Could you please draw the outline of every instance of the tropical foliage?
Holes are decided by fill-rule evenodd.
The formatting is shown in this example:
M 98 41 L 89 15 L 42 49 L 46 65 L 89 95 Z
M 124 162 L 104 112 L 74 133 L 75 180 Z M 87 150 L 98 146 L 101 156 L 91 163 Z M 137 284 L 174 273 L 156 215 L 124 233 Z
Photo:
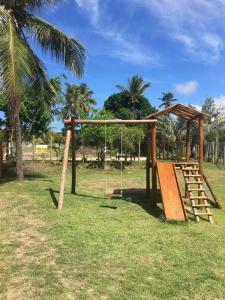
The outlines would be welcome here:
M 140 110 L 140 103 L 144 101 L 143 100 L 146 90 L 152 85 L 149 83 L 145 83 L 142 77 L 141 77 L 137 75 L 130 78 L 128 78 L 128 86 L 126 87 L 119 85 L 115 86 L 120 90 L 120 92 L 128 99 L 126 100 L 128 108 L 131 108 L 133 114 L 133 118 L 138 116 L 138 110 Z
M 65 96 L 63 102 L 63 106 L 61 110 L 59 115 L 64 119 L 66 119 L 70 117 L 70 116 L 74 116 L 77 118 L 86 118 L 88 117 L 90 113 L 92 113 L 96 111 L 94 107 L 95 106 L 97 102 L 96 101 L 93 97 L 93 92 L 88 86 L 86 83 L 81 83 L 80 85 L 70 84 L 66 84 L 66 91 Z
M 138 143 L 143 142 L 145 134 L 144 130 L 142 126 L 134 126 L 130 127 L 122 125 L 116 125 L 98 126 L 88 125 L 81 129 L 78 133 L 79 139 L 85 141 L 85 147 L 96 147 L 98 153 L 98 157 L 101 162 L 104 162 L 105 156 L 110 154 L 115 155 L 121 152 L 121 141 L 123 145 L 123 155 L 138 154 Z M 110 112 L 103 109 L 95 114 L 94 119 L 104 120 L 105 119 L 114 119 L 114 115 Z
M 170 107 L 173 103 L 174 102 L 178 100 L 174 98 L 174 94 L 170 92 L 163 93 L 163 96 L 160 98 L 158 99 L 161 100 L 162 103 L 158 106 L 161 107 L 167 108 Z
M 35 40 L 45 53 L 50 53 L 52 57 L 58 62 L 62 62 L 64 66 L 80 77 L 83 73 L 83 69 L 85 58 L 85 49 L 79 42 L 74 39 L 70 38 L 53 26 L 41 18 L 34 16 L 31 12 L 45 5 L 52 4 L 57 1 L 49 0 L 31 0 L 27 1 L 5 0 L 0 0 L 0 7 L 0 79 L 7 101 L 7 107 L 10 123 L 15 128 L 16 136 L 16 145 L 17 175 L 19 180 L 23 180 L 22 155 L 22 145 L 21 124 L 19 115 L 22 101 L 26 90 L 32 88 L 38 90 L 42 90 L 48 95 L 55 93 L 54 88 L 48 78 L 43 64 L 33 51 L 29 44 L 28 37 Z

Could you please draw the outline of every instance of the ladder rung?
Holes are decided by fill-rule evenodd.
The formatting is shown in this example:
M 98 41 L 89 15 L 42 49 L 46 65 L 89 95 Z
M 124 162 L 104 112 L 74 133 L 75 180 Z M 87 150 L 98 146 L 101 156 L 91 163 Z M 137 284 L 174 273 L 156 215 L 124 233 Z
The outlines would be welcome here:
M 189 170 L 194 171 L 199 170 L 199 167 L 195 168 L 189 167 L 182 167 L 182 170 L 187 171 L 185 170 Z
M 198 212 L 194 214 L 198 216 L 201 215 L 206 215 L 211 216 L 214 214 L 210 212 L 211 213 L 207 212 L 209 213 L 205 212 Z
M 203 184 L 203 182 L 201 181 L 186 181 L 186 184 Z
M 198 174 L 199 175 L 195 174 L 185 174 L 184 177 L 196 177 L 200 178 L 202 176 Z
M 183 162 L 181 163 L 177 162 L 179 163 L 174 163 L 175 165 L 184 166 L 194 166 L 192 165 L 197 166 L 200 164 L 197 162 Z
M 202 188 L 190 188 L 192 189 L 188 189 L 188 192 L 198 191 L 199 192 L 203 192 L 206 190 Z
M 193 204 L 192 207 L 199 208 L 204 207 L 202 208 L 207 207 L 212 207 L 208 204 Z
M 190 199 L 193 200 L 198 200 L 200 199 L 211 200 L 207 197 L 209 196 L 190 196 Z

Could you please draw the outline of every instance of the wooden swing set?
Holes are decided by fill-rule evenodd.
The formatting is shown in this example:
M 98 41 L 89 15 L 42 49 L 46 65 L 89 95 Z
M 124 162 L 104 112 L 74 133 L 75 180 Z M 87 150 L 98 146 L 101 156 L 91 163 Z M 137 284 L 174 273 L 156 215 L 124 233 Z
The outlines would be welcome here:
M 76 194 L 76 142 L 75 127 L 82 124 L 98 125 L 119 124 L 147 124 L 147 130 L 146 173 L 146 194 L 152 206 L 157 205 L 157 189 L 158 181 L 166 219 L 170 220 L 187 221 L 187 217 L 183 198 L 188 198 L 192 207 L 196 221 L 199 221 L 201 217 L 205 215 L 212 224 L 212 215 L 208 201 L 212 200 L 218 208 L 223 208 L 213 191 L 204 173 L 203 167 L 204 151 L 204 123 L 210 116 L 204 113 L 198 111 L 188 106 L 180 104 L 176 104 L 150 115 L 145 120 L 80 120 L 73 117 L 63 122 L 67 126 L 61 182 L 59 199 L 58 204 L 58 209 L 62 209 L 64 200 L 64 193 L 69 154 L 70 141 L 72 141 L 72 176 L 71 193 Z M 187 124 L 186 133 L 186 139 L 183 143 L 185 147 L 184 162 L 182 154 L 182 160 L 171 163 L 167 163 L 157 162 L 156 131 L 156 126 L 158 117 L 171 113 L 186 120 Z M 190 162 L 191 126 L 194 122 L 198 122 L 199 126 L 198 157 L 198 161 Z M 185 188 L 185 197 L 182 197 L 176 173 L 176 169 L 181 169 L 184 178 Z M 206 192 L 204 185 L 206 185 L 212 197 L 210 199 Z M 201 209 L 205 209 L 204 213 Z
M 65 126 L 67 127 L 64 154 L 62 172 L 60 188 L 60 192 L 58 204 L 58 209 L 62 209 L 64 200 L 64 194 L 66 178 L 67 169 L 69 156 L 69 152 L 70 142 L 72 145 L 72 172 L 71 193 L 76 195 L 76 140 L 75 127 L 81 125 L 81 124 L 86 125 L 100 125 L 125 124 L 147 124 L 148 128 L 147 140 L 148 148 L 146 160 L 147 161 L 146 172 L 146 191 L 147 195 L 150 195 L 150 162 L 151 160 L 156 168 L 156 143 L 154 142 L 156 139 L 156 124 L 157 120 L 152 119 L 148 120 L 149 119 L 139 120 L 79 120 L 74 117 L 70 117 L 70 119 L 64 121 Z M 156 178 L 155 168 L 152 168 L 152 185 L 155 186 Z M 151 142 L 152 139 L 152 151 L 149 149 Z

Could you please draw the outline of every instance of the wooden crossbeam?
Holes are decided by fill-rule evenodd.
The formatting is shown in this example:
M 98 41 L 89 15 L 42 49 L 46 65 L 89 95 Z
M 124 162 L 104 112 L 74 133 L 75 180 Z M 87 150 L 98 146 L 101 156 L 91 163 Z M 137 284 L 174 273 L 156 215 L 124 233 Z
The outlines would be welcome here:
M 155 119 L 136 120 L 135 120 L 90 120 L 74 119 L 73 125 L 88 124 L 99 125 L 116 124 L 153 124 L 157 122 L 157 120 Z M 67 126 L 71 126 L 72 124 L 71 119 L 67 120 L 65 120 L 64 123 Z

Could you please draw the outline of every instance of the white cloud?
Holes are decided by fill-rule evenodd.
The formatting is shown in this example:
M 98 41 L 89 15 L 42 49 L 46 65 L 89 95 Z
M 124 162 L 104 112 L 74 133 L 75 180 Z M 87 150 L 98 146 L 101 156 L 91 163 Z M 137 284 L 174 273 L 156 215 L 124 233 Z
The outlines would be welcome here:
M 144 49 L 143 45 L 138 41 L 138 39 L 122 28 L 117 24 L 116 20 L 112 22 L 111 18 L 104 18 L 108 14 L 110 17 L 110 12 L 108 11 L 107 6 L 102 4 L 101 0 L 74 0 L 77 5 L 86 12 L 90 19 L 93 29 L 93 33 L 100 35 L 108 41 L 100 51 L 102 54 L 117 58 L 130 63 L 135 64 L 146 65 L 144 64 L 156 65 L 158 60 L 157 54 L 156 56 L 148 49 Z
M 85 11 L 87 12 L 90 17 L 93 24 L 98 24 L 99 20 L 100 11 L 99 10 L 99 0 L 75 0 L 75 3 L 81 8 Z
M 136 7 L 141 7 L 153 14 L 157 17 L 168 34 L 173 39 L 181 43 L 189 55 L 189 57 L 192 57 L 200 61 L 206 62 L 210 64 L 215 64 L 221 60 L 224 49 L 224 44 L 222 41 L 224 34 L 225 23 L 224 19 L 225 9 L 225 0 L 176 0 L 150 0 L 123 0 Z
M 194 81 L 189 81 L 182 83 L 176 84 L 175 86 L 177 94 L 178 93 L 182 95 L 189 95 L 195 93 L 197 90 L 199 85 L 197 81 L 193 80 Z
M 111 29 L 109 30 L 105 30 L 101 27 L 98 32 L 100 34 L 109 40 L 114 42 L 114 48 L 107 51 L 107 55 L 113 56 L 125 61 L 132 63 L 139 64 L 143 64 L 147 63 L 152 64 L 150 65 L 156 64 L 156 58 L 154 55 L 154 60 L 153 60 L 151 55 L 150 55 L 149 51 L 145 51 L 139 43 L 130 40 L 126 34 L 125 38 L 125 34 L 116 30 Z
M 221 95 L 217 97 L 214 97 L 215 104 L 216 106 L 219 110 L 223 110 L 224 112 L 225 108 L 225 95 Z
M 202 106 L 194 104 L 191 104 L 191 106 L 192 106 L 197 110 L 201 112 L 202 110 Z

